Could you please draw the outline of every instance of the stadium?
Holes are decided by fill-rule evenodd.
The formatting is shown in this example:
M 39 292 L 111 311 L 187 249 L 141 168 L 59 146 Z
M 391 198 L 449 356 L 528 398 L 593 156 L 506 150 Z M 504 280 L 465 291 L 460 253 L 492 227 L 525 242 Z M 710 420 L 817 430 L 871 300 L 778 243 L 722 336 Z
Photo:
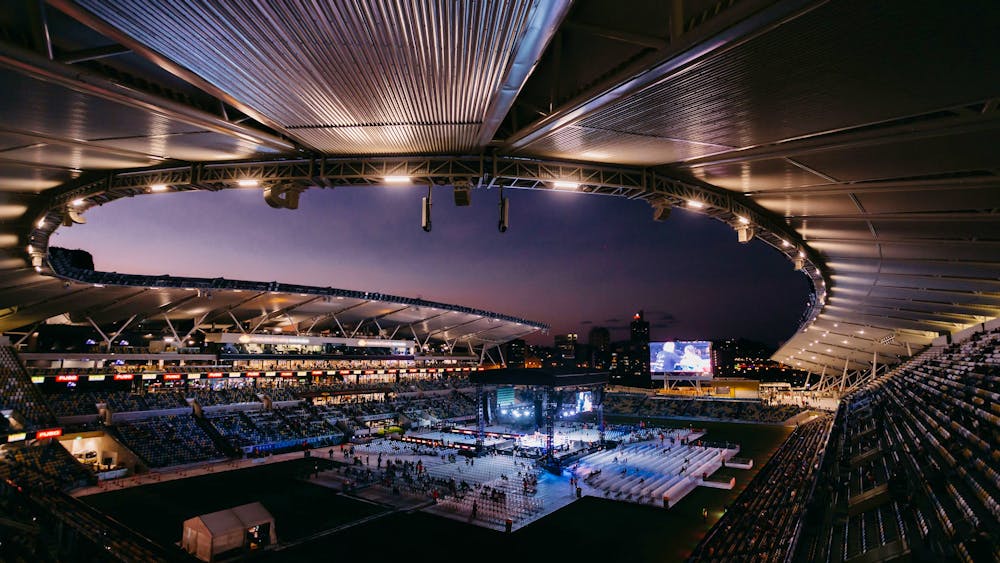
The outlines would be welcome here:
M 301 2 L 291 1 L 11 0 L 0 14 L 0 455 L 0 561 L 74 561 L 551 560 L 878 562 L 1000 560 L 1000 117 L 1000 3 L 829 0 L 561 0 Z M 589 198 L 610 210 L 623 201 L 642 205 L 650 224 L 634 226 L 628 246 L 652 246 L 642 233 L 662 224 L 724 232 L 726 251 L 768 257 L 731 275 L 688 261 L 667 271 L 704 272 L 705 284 L 681 299 L 707 299 L 718 278 L 770 304 L 766 269 L 777 263 L 807 290 L 768 365 L 799 378 L 780 383 L 720 375 L 721 340 L 705 333 L 668 334 L 675 319 L 661 311 L 652 328 L 641 311 L 616 327 L 629 341 L 582 357 L 576 334 L 556 335 L 555 355 L 526 361 L 525 342 L 547 337 L 558 319 L 536 318 L 517 300 L 573 301 L 574 278 L 595 280 L 569 265 L 570 243 L 555 236 L 569 207 L 526 209 L 523 197 Z M 384 210 L 352 208 L 371 245 L 323 257 L 338 276 L 300 284 L 309 238 L 338 249 L 358 239 L 317 233 L 302 220 L 300 236 L 248 215 L 235 237 L 275 234 L 279 251 L 252 257 L 265 279 L 196 272 L 225 257 L 223 217 L 202 217 L 196 202 L 243 193 L 293 227 L 317 194 L 390 189 L 418 195 L 409 225 Z M 398 242 L 417 237 L 468 247 L 486 230 L 517 248 L 512 262 L 425 259 L 435 298 L 383 289 L 408 285 L 339 281 L 368 268 L 387 270 L 415 248 Z M 156 228 L 201 236 L 183 273 L 114 272 L 101 264 L 154 264 L 177 242 L 150 239 L 142 255 L 118 256 Z M 503 280 L 504 267 L 524 278 L 499 301 L 486 289 L 445 284 L 468 270 Z M 179 207 L 193 222 L 130 228 L 127 218 L 148 202 Z M 447 220 L 488 199 L 488 228 L 448 235 Z M 88 251 L 62 242 L 116 218 L 123 229 Z M 723 263 L 718 245 L 693 238 L 680 241 Z M 777 312 L 754 316 L 762 332 Z M 581 311 L 610 297 L 575 301 Z M 532 282 L 551 269 L 564 276 Z

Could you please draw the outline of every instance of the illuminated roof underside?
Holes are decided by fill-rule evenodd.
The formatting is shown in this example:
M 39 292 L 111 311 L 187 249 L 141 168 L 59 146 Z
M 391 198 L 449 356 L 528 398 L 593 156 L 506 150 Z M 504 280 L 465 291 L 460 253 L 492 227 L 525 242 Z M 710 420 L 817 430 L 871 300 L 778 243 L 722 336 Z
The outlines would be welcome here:
M 631 167 L 630 188 L 603 191 L 677 206 L 681 200 L 655 198 L 666 177 L 705 187 L 717 196 L 709 215 L 729 221 L 737 209 L 752 209 L 768 234 L 801 240 L 818 304 L 775 358 L 812 371 L 865 368 L 875 351 L 891 363 L 934 339 L 1000 314 L 1000 77 L 995 22 L 1000 20 L 1000 3 L 988 0 L 951 3 L 932 12 L 902 0 L 884 2 L 799 0 L 722 2 L 638 0 L 627 11 L 603 0 L 401 3 L 384 0 L 363 3 L 165 2 L 150 0 L 50 0 L 43 16 L 21 13 L 31 2 L 0 14 L 5 39 L 0 47 L 0 243 L 0 325 L 9 330 L 50 313 L 126 308 L 136 287 L 73 286 L 79 298 L 68 297 L 61 281 L 34 272 L 28 244 L 48 242 L 35 224 L 52 203 L 84 183 L 91 186 L 106 172 L 167 166 L 187 167 L 193 189 L 217 189 L 201 181 L 204 163 L 252 159 L 388 156 L 436 154 L 562 160 Z M 169 308 L 181 294 L 149 291 L 149 302 Z M 295 310 L 293 318 L 319 314 L 321 299 Z M 378 315 L 382 309 L 367 303 L 352 320 Z M 409 310 L 389 316 L 400 323 L 423 316 Z M 235 299 L 246 295 L 217 291 L 212 299 Z M 194 303 L 176 313 L 194 316 Z

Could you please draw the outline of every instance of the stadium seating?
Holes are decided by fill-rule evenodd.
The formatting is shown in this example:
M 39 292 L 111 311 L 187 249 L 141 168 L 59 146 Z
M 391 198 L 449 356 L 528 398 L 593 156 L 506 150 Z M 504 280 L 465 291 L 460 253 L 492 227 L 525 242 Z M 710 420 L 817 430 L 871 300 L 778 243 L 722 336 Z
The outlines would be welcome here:
M 828 497 L 815 508 L 824 516 L 822 531 L 804 538 L 799 550 L 803 558 L 843 561 L 862 555 L 870 557 L 912 553 L 920 558 L 969 561 L 990 560 L 999 544 L 1000 490 L 1000 371 L 1000 331 L 979 334 L 964 342 L 922 354 L 845 399 L 844 437 L 836 466 L 830 470 Z
M 47 427 L 55 424 L 55 418 L 41 395 L 32 382 L 13 349 L 7 346 L 0 346 L 0 410 L 11 410 L 15 419 L 27 430 Z M 8 431 L 8 420 L 4 417 L 0 417 L 1 431 Z
M 87 467 L 81 464 L 62 446 L 52 439 L 47 443 L 32 445 L 10 446 L 4 450 L 4 463 L 0 463 L 0 477 L 9 479 L 21 485 L 45 485 L 54 484 L 60 489 L 69 489 L 90 484 L 96 481 L 95 476 Z
M 658 418 L 680 417 L 725 420 L 735 420 L 765 423 L 781 423 L 800 413 L 802 408 L 790 405 L 765 405 L 759 401 L 696 399 L 671 399 L 640 394 L 620 393 L 609 393 L 605 400 L 605 413 L 612 414 Z
M 117 424 L 115 427 L 122 442 L 143 459 L 152 467 L 161 467 L 185 464 L 226 457 L 216 447 L 212 440 L 190 415 L 154 417 L 138 421 Z
M 825 415 L 797 427 L 706 536 L 695 549 L 690 561 L 720 562 L 731 561 L 787 561 L 793 549 L 805 503 L 811 494 L 833 424 L 833 417 Z

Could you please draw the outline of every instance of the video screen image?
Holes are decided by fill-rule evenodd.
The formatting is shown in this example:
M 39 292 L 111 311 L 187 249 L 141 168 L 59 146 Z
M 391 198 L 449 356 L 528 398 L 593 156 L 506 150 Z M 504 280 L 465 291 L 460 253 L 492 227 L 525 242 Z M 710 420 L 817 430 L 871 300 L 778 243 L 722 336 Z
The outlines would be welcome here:
M 711 362 L 711 342 L 705 341 L 670 341 L 666 342 L 650 342 L 650 371 L 654 373 L 694 373 L 711 375 L 712 371 Z

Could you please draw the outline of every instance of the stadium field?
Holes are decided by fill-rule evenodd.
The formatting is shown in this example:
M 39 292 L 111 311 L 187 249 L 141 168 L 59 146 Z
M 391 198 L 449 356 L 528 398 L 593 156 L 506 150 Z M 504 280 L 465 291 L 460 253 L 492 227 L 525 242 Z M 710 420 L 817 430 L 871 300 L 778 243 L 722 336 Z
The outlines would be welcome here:
M 384 561 L 442 561 L 445 553 L 464 553 L 470 561 L 538 561 L 542 560 L 660 562 L 683 561 L 701 538 L 722 514 L 722 508 L 732 502 L 793 429 L 782 426 L 703 422 L 695 425 L 707 428 L 710 439 L 740 442 L 743 456 L 753 458 L 756 466 L 751 471 L 732 470 L 738 485 L 731 491 L 699 487 L 670 510 L 588 497 L 574 503 L 510 535 L 422 513 L 400 513 L 390 515 L 371 525 L 357 526 L 327 537 L 269 555 L 268 561 L 326 561 L 333 554 L 354 556 L 368 554 Z M 660 426 L 686 427 L 688 422 L 661 421 Z M 703 506 L 710 511 L 706 522 L 700 514 Z M 280 518 L 276 524 L 282 529 Z
M 317 458 L 309 458 L 149 485 L 83 497 L 82 500 L 148 537 L 165 545 L 175 544 L 181 540 L 183 521 L 191 517 L 259 500 L 274 516 L 279 542 L 294 540 L 381 512 L 381 507 L 341 496 L 332 490 L 302 481 L 300 477 L 310 471 L 318 463 L 321 469 L 330 466 L 331 462 Z

